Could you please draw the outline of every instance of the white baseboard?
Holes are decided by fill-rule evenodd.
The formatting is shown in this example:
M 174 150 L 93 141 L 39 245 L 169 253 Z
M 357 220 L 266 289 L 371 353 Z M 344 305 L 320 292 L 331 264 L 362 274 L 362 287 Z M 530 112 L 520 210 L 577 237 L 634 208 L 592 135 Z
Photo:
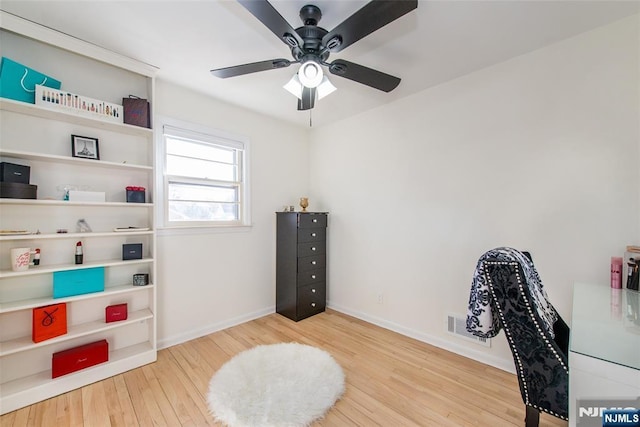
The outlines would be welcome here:
M 183 333 L 160 339 L 158 339 L 158 350 L 176 345 L 222 330 L 262 317 L 275 312 L 275 305 L 270 307 L 269 307 L 219 322 L 207 325 L 201 328 Z
M 494 357 L 481 352 L 475 351 L 464 346 L 456 344 L 446 340 L 387 321 L 387 320 L 356 311 L 343 306 L 333 304 L 328 302 L 327 307 L 331 309 L 345 314 L 367 322 L 417 340 L 443 349 L 488 365 L 515 374 L 515 368 L 513 359 L 506 359 Z

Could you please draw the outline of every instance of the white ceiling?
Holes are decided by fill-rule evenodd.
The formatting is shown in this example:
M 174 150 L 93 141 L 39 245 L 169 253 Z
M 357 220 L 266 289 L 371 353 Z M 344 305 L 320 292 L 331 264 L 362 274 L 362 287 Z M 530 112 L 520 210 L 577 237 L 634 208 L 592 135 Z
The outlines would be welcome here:
M 102 1 L 88 0 L 66 1 L 1 0 L 1 9 L 158 67 L 158 77 L 196 90 L 225 101 L 303 126 L 309 126 L 309 112 L 297 112 L 297 99 L 282 88 L 298 68 L 294 63 L 291 67 L 220 80 L 209 73 L 211 69 L 277 58 L 291 59 L 288 47 L 238 3 L 232 0 L 214 1 L 175 1 L 157 0 Z M 638 1 L 501 1 L 420 1 L 417 9 L 329 58 L 329 62 L 341 58 L 400 77 L 402 81 L 397 89 L 388 94 L 334 75 L 329 77 L 339 90 L 318 102 L 312 111 L 314 127 L 339 120 L 399 99 L 455 78 L 636 13 L 640 6 Z M 319 25 L 330 30 L 364 5 L 367 0 L 271 0 L 272 4 L 294 28 L 300 26 L 299 9 L 308 2 L 322 9 L 323 17 Z

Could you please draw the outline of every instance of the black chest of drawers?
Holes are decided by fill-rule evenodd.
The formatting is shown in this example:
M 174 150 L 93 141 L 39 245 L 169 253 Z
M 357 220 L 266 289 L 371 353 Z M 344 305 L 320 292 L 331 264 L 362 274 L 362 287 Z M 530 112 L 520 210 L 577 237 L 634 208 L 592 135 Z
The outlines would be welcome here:
M 276 312 L 293 320 L 298 321 L 324 311 L 326 307 L 326 239 L 327 213 L 315 212 L 277 212 L 277 243 L 276 266 Z

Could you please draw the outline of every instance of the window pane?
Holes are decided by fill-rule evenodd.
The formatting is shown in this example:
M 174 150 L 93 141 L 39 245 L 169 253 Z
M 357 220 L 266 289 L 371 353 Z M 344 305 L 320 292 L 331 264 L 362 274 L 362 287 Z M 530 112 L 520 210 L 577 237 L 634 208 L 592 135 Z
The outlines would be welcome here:
M 238 202 L 238 191 L 236 187 L 209 186 L 205 185 L 189 184 L 173 182 L 169 182 L 168 200 L 173 201 L 188 201 L 221 202 Z
M 200 143 L 166 137 L 167 145 L 167 155 L 175 154 L 179 155 L 232 164 L 235 163 L 235 149 L 227 148 L 204 143 Z
M 166 173 L 170 175 L 175 175 L 205 179 L 229 181 L 237 181 L 237 175 L 238 169 L 235 165 L 215 162 L 172 155 L 167 155 Z
M 231 203 L 201 202 L 182 201 L 169 201 L 169 221 L 231 221 L 239 219 L 238 212 L 238 205 Z

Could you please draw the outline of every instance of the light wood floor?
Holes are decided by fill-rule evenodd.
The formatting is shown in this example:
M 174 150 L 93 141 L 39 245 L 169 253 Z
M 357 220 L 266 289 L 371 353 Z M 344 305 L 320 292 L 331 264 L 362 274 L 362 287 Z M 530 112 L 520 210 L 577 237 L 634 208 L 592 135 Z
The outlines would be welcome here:
M 524 408 L 515 376 L 505 372 L 333 311 L 328 311 L 296 323 L 279 315 L 274 314 L 160 351 L 157 362 L 7 414 L 0 418 L 0 426 L 91 426 L 217 426 L 207 409 L 206 396 L 209 380 L 218 368 L 237 353 L 257 345 L 284 342 L 296 342 L 316 346 L 329 352 L 344 369 L 346 377 L 346 393 L 316 426 L 524 426 Z M 566 426 L 567 423 L 546 414 L 541 414 L 540 426 Z

